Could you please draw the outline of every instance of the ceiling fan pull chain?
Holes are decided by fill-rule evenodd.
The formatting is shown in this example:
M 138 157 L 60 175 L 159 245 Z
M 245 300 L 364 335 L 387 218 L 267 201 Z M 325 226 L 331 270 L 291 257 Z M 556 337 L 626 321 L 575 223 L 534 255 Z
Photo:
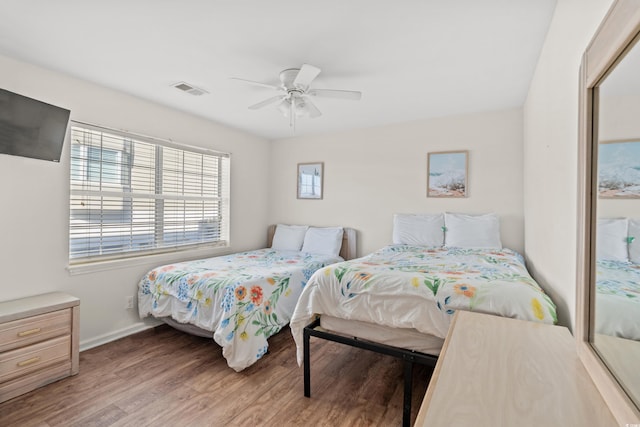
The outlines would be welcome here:
M 295 103 L 293 98 L 290 98 L 289 103 L 290 101 L 290 126 L 295 134 Z

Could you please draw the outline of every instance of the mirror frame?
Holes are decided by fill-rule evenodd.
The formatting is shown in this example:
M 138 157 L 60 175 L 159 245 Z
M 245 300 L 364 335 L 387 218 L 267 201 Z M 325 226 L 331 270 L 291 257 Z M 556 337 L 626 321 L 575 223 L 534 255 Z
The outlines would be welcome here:
M 579 115 L 578 180 L 577 280 L 576 297 L 576 337 L 578 354 L 585 367 L 617 421 L 622 425 L 640 423 L 640 411 L 624 391 L 616 379 L 591 345 L 594 323 L 595 289 L 594 271 L 595 255 L 595 245 L 592 239 L 595 234 L 596 207 L 594 202 L 597 198 L 597 174 L 593 172 L 593 162 L 597 161 L 598 123 L 594 118 L 597 114 L 598 86 L 622 58 L 626 52 L 640 35 L 640 0 L 615 0 L 584 53 L 580 70 Z

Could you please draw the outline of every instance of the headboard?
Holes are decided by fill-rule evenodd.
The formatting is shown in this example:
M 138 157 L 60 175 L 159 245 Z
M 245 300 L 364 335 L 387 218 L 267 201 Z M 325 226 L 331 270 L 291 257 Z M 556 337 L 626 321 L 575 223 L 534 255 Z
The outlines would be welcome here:
M 356 258 L 356 229 L 344 227 L 342 244 L 341 249 L 339 254 L 343 259 L 348 260 Z M 276 226 L 275 224 L 268 227 L 268 235 L 267 246 L 271 247 L 273 239 L 275 232 Z

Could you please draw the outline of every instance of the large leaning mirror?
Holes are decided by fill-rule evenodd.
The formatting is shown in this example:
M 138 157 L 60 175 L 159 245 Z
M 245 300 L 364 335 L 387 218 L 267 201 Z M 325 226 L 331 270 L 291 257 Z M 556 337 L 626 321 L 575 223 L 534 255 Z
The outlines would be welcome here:
M 594 158 L 594 168 L 597 178 L 597 196 L 593 200 L 596 214 L 595 305 L 592 315 L 594 319 L 593 345 L 603 361 L 635 404 L 640 407 L 640 75 L 640 45 L 635 44 L 598 86 L 597 107 L 595 119 L 597 123 L 597 154 Z
M 578 291 L 578 314 L 576 329 L 581 358 L 617 419 L 622 425 L 640 423 L 640 44 L 637 43 L 640 31 L 640 0 L 623 0 L 615 2 L 585 53 L 581 73 L 580 174 L 580 209 Z

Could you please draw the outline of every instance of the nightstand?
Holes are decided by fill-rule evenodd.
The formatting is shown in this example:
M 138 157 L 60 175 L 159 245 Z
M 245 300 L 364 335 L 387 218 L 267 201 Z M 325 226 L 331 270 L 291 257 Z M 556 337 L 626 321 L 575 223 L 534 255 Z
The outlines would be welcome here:
M 75 374 L 79 373 L 79 299 L 61 292 L 55 292 L 9 301 L 0 302 L 0 403 L 50 383 Z

